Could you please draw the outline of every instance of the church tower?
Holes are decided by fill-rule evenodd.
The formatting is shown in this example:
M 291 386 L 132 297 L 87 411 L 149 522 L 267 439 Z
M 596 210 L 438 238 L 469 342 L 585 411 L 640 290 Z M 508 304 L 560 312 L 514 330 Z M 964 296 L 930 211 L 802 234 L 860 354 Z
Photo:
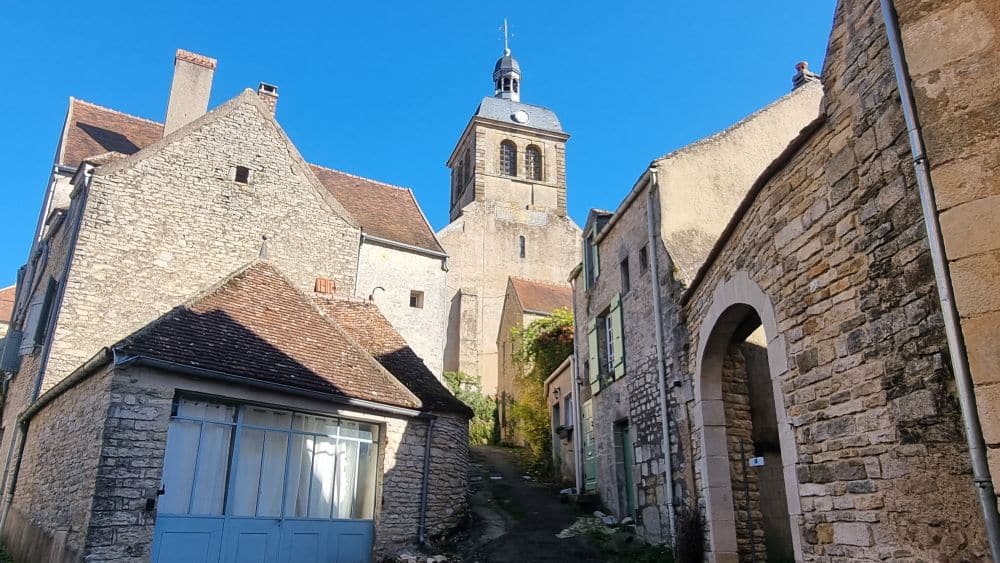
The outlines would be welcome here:
M 449 257 L 448 290 L 450 305 L 445 352 L 445 369 L 480 376 L 485 394 L 494 394 L 497 384 L 498 362 L 498 329 L 508 280 L 511 276 L 564 285 L 572 268 L 579 263 L 580 229 L 567 217 L 565 159 L 565 144 L 569 138 L 555 113 L 547 108 L 521 102 L 523 83 L 520 65 L 506 46 L 502 55 L 494 64 L 491 83 L 493 95 L 483 98 L 463 131 L 446 164 L 451 171 L 450 194 L 450 223 L 437 234 Z

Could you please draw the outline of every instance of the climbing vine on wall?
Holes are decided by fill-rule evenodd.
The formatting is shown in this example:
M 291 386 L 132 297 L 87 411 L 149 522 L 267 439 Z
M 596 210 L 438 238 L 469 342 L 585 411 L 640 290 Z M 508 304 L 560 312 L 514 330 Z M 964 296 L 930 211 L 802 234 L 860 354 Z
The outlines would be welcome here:
M 523 328 L 512 328 L 512 335 L 518 344 L 514 350 L 514 359 L 518 367 L 514 381 L 515 397 L 510 406 L 510 418 L 518 433 L 524 438 L 529 452 L 532 464 L 543 469 L 550 469 L 552 444 L 548 407 L 544 390 L 544 381 L 573 351 L 573 316 L 569 310 L 560 307 L 549 316 L 535 321 Z

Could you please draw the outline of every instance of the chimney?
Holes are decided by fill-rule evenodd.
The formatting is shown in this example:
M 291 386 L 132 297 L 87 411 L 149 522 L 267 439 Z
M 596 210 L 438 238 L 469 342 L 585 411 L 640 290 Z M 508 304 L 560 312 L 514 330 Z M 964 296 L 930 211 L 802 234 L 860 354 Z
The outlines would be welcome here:
M 207 110 L 213 77 L 217 60 L 178 48 L 175 57 L 175 66 L 164 127 L 164 136 L 184 126 L 204 114 Z
M 314 292 L 322 294 L 334 294 L 336 291 L 336 285 L 334 280 L 322 277 L 317 277 L 315 281 Z
M 806 83 L 822 81 L 820 75 L 814 73 L 809 70 L 807 61 L 801 61 L 795 65 L 796 73 L 792 78 L 793 86 L 793 91 Z
M 278 100 L 278 90 L 277 86 L 260 81 L 257 93 L 268 108 L 271 116 L 273 117 L 276 112 L 276 107 Z

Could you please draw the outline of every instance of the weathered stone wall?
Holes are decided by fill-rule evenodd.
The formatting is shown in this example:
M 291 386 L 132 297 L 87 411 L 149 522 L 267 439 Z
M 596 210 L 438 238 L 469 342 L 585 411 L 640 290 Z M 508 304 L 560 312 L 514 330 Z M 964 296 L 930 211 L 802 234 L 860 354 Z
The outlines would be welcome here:
M 579 229 L 569 218 L 551 213 L 519 209 L 500 202 L 476 202 L 466 206 L 461 216 L 438 233 L 439 240 L 449 255 L 448 299 L 453 310 L 449 312 L 445 361 L 445 370 L 462 371 L 481 378 L 484 393 L 496 394 L 498 373 L 497 338 L 508 277 L 513 276 L 553 283 L 563 283 L 580 258 Z M 463 324 L 474 327 L 480 352 L 474 356 L 463 355 L 465 333 L 461 330 Z M 520 259 L 519 236 L 524 236 L 526 241 L 526 257 Z M 476 295 L 477 299 L 455 299 L 456 295 L 467 290 Z M 472 305 L 474 310 L 460 309 L 464 305 Z
M 685 282 L 690 281 L 755 179 L 780 153 L 802 128 L 817 116 L 823 92 L 820 83 L 812 82 L 803 85 L 724 130 L 679 149 L 655 161 L 659 169 L 660 207 L 665 210 L 659 226 L 662 238 L 672 258 L 677 278 Z
M 274 121 L 266 118 L 266 110 L 255 94 L 248 91 L 129 159 L 97 168 L 91 187 L 43 388 L 48 389 L 98 350 L 137 329 L 257 257 L 266 234 L 269 259 L 302 290 L 312 291 L 316 277 L 333 278 L 342 294 L 352 294 L 359 246 L 359 232 L 340 207 L 318 183 Z M 233 180 L 236 165 L 252 169 L 248 185 Z
M 56 398 L 31 420 L 25 443 L 21 467 L 11 511 L 17 511 L 16 525 L 5 527 L 3 540 L 5 546 L 15 559 L 20 561 L 62 561 L 82 557 L 87 543 L 88 527 L 93 518 L 91 514 L 102 446 L 105 419 L 111 400 L 109 389 L 112 375 L 105 369 Z M 10 434 L 16 433 L 16 426 L 10 425 Z
M 435 375 L 440 378 L 443 371 L 443 358 L 445 342 L 445 328 L 448 308 L 447 299 L 447 273 L 444 268 L 444 260 L 367 241 L 361 247 L 355 296 L 366 298 L 372 294 L 379 309 Z M 423 306 L 419 308 L 410 307 L 410 295 L 412 290 L 423 291 Z M 381 287 L 385 290 L 373 292 L 375 287 Z
M 375 554 L 390 556 L 402 548 L 415 545 L 418 539 L 420 500 L 427 425 L 427 421 L 411 419 L 406 421 L 399 420 L 387 425 L 383 490 L 382 504 L 376 527 Z M 467 504 L 466 494 L 468 453 L 468 421 L 452 415 L 442 415 L 435 422 L 431 444 L 431 471 L 428 491 L 426 532 L 428 539 L 449 533 L 465 517 Z
M 924 2 L 896 0 L 904 49 L 929 160 L 938 211 L 968 355 L 995 488 L 1000 486 L 1000 339 L 996 338 L 1000 323 L 1000 127 L 1000 5 L 991 0 Z
M 801 496 L 802 556 L 808 559 L 847 557 L 856 560 L 952 560 L 981 557 L 985 550 L 983 526 L 976 506 L 956 400 L 951 389 L 943 330 L 904 128 L 878 5 L 874 0 L 839 4 L 824 71 L 826 120 L 789 162 L 760 189 L 685 305 L 685 329 L 691 354 L 705 344 L 698 341 L 714 321 L 705 315 L 726 303 L 712 303 L 724 298 L 739 304 L 742 294 L 715 291 L 740 271 L 773 303 L 773 317 L 761 318 L 778 332 L 767 336 L 772 370 L 787 363 L 780 394 L 793 432 L 797 483 Z M 688 400 L 680 415 L 692 423 L 709 415 L 693 400 L 703 358 L 688 356 L 683 368 L 690 378 L 682 390 Z M 694 450 L 692 492 L 704 478 L 697 462 L 705 452 Z
M 628 207 L 619 209 L 617 222 L 599 243 L 600 274 L 590 290 L 584 289 L 582 274 L 573 279 L 576 321 L 576 362 L 586 389 L 580 399 L 593 401 L 594 435 L 598 457 L 598 491 L 605 505 L 619 516 L 623 503 L 619 496 L 615 464 L 614 423 L 627 419 L 633 435 L 633 481 L 636 485 L 636 520 L 638 529 L 649 541 L 660 542 L 669 537 L 666 507 L 665 470 L 659 382 L 656 364 L 655 325 L 652 303 L 654 290 L 662 283 L 669 283 L 670 259 L 661 243 L 649 244 L 647 220 L 648 194 L 643 188 Z M 629 263 L 630 290 L 620 297 L 623 315 L 623 343 L 625 351 L 625 375 L 594 395 L 589 392 L 588 375 L 583 363 L 589 358 L 589 344 L 586 331 L 588 322 L 606 310 L 615 296 L 622 293 L 621 263 L 626 257 Z M 646 270 L 641 270 L 639 252 L 644 245 L 648 252 L 658 251 L 661 280 L 653 280 L 651 256 Z M 676 314 L 676 306 L 667 305 L 662 312 L 665 320 Z

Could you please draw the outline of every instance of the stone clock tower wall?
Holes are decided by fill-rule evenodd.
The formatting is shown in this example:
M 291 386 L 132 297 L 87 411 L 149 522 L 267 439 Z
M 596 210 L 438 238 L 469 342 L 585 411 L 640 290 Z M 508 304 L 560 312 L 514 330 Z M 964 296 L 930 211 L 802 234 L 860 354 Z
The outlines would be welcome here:
M 566 285 L 570 271 L 580 262 L 580 229 L 566 214 L 565 144 L 568 138 L 554 112 L 543 107 L 520 103 L 520 71 L 517 61 L 507 53 L 498 61 L 494 71 L 496 96 L 484 98 L 466 127 L 448 161 L 451 172 L 451 222 L 436 235 L 449 256 L 447 336 L 444 363 L 445 371 L 460 371 L 481 377 L 484 393 L 496 393 L 499 354 L 510 354 L 511 350 L 497 350 L 498 329 L 509 276 Z

